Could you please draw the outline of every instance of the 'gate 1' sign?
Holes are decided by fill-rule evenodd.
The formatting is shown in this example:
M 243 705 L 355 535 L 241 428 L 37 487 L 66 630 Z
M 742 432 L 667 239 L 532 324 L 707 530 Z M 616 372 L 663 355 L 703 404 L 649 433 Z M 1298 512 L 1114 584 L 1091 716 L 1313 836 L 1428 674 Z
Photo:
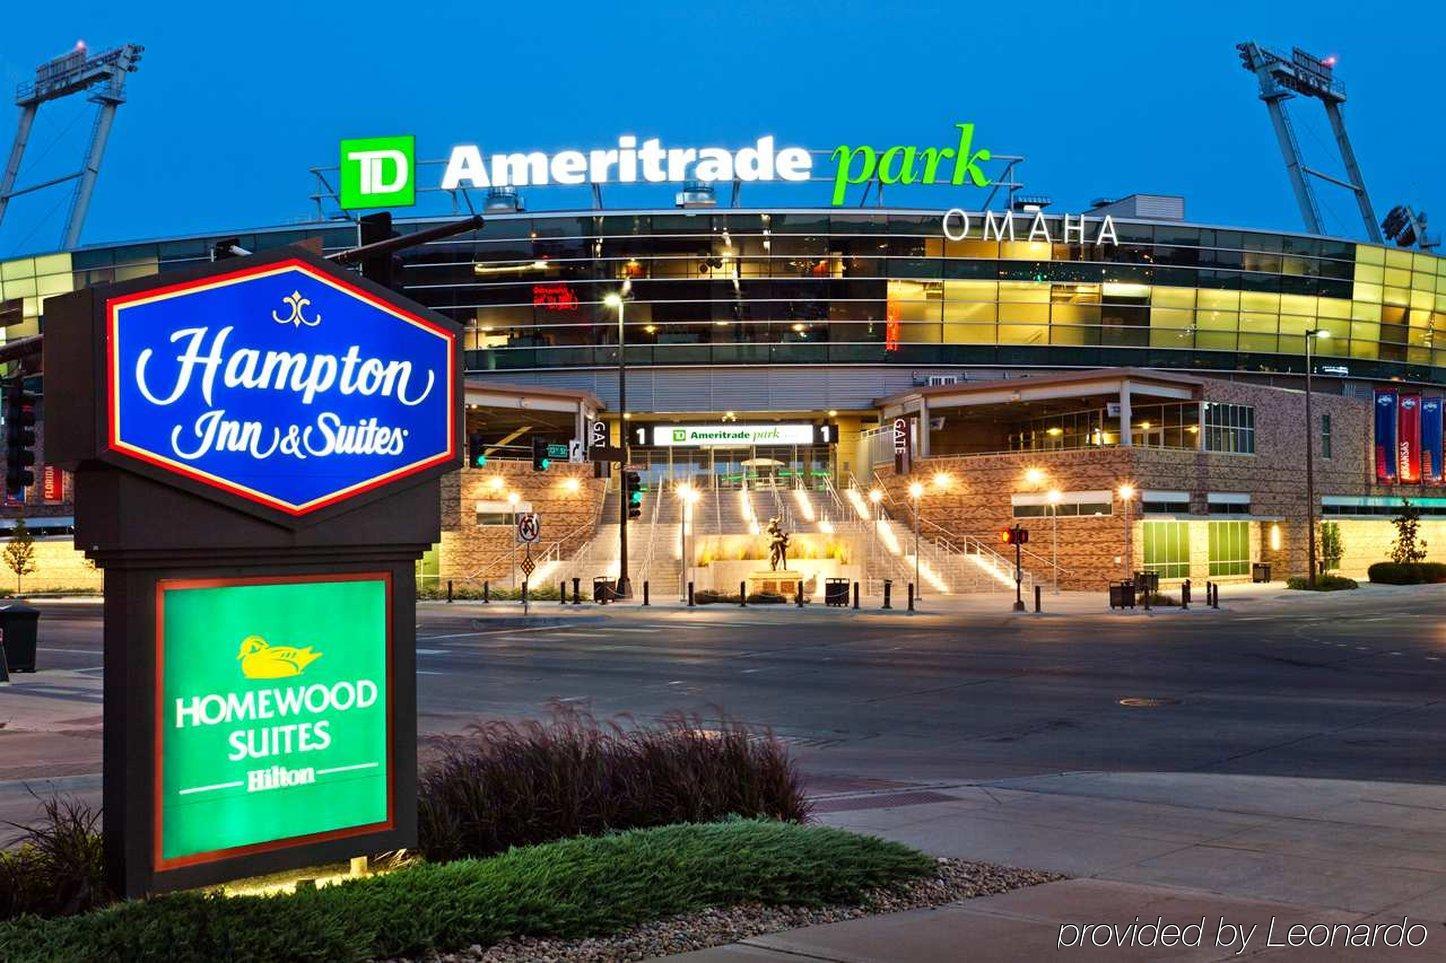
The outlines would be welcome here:
M 392 828 L 395 804 L 390 793 L 392 701 L 388 572 L 317 576 L 161 580 L 157 585 L 155 756 L 161 777 L 155 781 L 155 867 L 165 870 L 326 838 L 333 839 Z
M 106 305 L 108 441 L 112 451 L 292 516 L 300 516 L 455 458 L 450 416 L 455 406 L 451 373 L 457 361 L 456 336 L 449 328 L 397 306 L 298 257 L 110 298 Z

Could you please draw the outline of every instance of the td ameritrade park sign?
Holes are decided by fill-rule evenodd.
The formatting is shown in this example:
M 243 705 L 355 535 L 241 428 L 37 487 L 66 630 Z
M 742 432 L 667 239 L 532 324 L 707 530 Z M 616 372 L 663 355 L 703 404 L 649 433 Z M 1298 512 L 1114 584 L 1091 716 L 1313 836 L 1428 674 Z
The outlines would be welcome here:
M 105 305 L 108 446 L 112 451 L 295 518 L 454 459 L 456 333 L 443 325 L 402 308 L 298 257 L 111 298 Z
M 438 187 L 444 191 L 472 188 L 513 188 L 550 185 L 564 186 L 704 182 L 803 182 L 821 179 L 832 182 L 831 205 L 844 205 L 849 188 L 876 182 L 880 185 L 944 185 L 984 188 L 996 183 L 983 166 L 994 158 L 992 150 L 975 145 L 975 125 L 956 122 L 947 143 L 931 146 L 897 144 L 885 147 L 841 144 L 826 153 L 778 143 L 774 136 L 758 137 L 753 144 L 737 149 L 714 146 L 686 147 L 665 146 L 661 139 L 622 135 L 613 147 L 485 154 L 476 143 L 452 146 Z M 343 139 L 340 148 L 340 206 L 345 209 L 412 205 L 415 201 L 417 164 L 413 136 Z M 1111 219 L 1092 218 L 1098 231 L 1086 238 L 1087 220 L 1083 215 L 1063 225 L 1063 242 L 1075 235 L 1083 242 L 1117 244 Z M 982 228 L 1007 231 L 1014 240 L 1013 217 L 1002 215 Z M 1027 232 L 1036 239 L 1048 239 L 1050 227 L 1040 214 Z M 953 229 L 967 232 L 970 218 L 960 209 L 950 210 Z M 816 160 L 826 155 L 830 170 L 816 171 Z
M 154 866 L 166 870 L 306 843 L 391 829 L 394 818 L 391 778 L 392 681 L 390 677 L 389 574 L 374 574 L 159 581 L 157 587 L 155 759 L 158 767 L 155 805 Z

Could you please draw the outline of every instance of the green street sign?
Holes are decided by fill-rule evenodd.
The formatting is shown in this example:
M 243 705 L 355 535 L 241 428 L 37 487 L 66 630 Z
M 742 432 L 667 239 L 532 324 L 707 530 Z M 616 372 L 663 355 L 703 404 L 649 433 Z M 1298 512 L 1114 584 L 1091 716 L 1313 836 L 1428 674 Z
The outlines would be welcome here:
M 550 444 L 547 445 L 546 453 L 549 458 L 563 460 L 568 460 L 570 453 L 568 444 Z
M 412 206 L 415 202 L 415 140 L 412 135 L 342 140 L 340 144 L 340 171 L 339 204 L 344 209 Z
M 276 576 L 251 579 L 161 580 L 157 592 L 157 823 L 155 865 L 161 871 L 248 853 L 390 829 L 395 819 L 388 790 L 391 773 L 389 730 L 392 719 L 387 573 L 323 576 Z

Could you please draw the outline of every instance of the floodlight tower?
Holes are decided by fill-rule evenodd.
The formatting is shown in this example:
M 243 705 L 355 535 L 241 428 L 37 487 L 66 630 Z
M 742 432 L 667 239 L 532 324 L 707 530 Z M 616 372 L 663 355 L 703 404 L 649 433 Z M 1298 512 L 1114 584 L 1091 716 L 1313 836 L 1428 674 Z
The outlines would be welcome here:
M 73 180 L 75 185 L 63 238 L 63 247 L 68 250 L 77 246 L 117 107 L 125 101 L 124 83 L 127 75 L 136 71 L 144 48 L 135 44 L 128 44 L 91 56 L 82 40 L 73 50 L 38 67 L 34 81 L 18 86 L 16 96 L 20 117 L 10 155 L 0 179 L 0 223 L 11 198 Z M 36 113 L 41 104 L 90 90 L 87 100 L 98 104 L 89 144 L 80 170 L 19 189 L 15 185 Z
M 1296 198 L 1309 232 L 1317 234 L 1325 233 L 1309 175 L 1354 192 L 1369 240 L 1384 243 L 1364 183 L 1362 175 L 1348 137 L 1340 107 L 1347 100 L 1344 86 L 1333 77 L 1334 57 L 1318 58 L 1294 47 L 1289 58 L 1250 42 L 1237 44 L 1242 66 L 1258 78 L 1261 98 L 1267 105 Z M 1343 180 L 1306 166 L 1302 159 L 1296 137 L 1285 107 L 1285 101 L 1297 95 L 1315 98 L 1322 103 L 1333 132 L 1348 180 Z

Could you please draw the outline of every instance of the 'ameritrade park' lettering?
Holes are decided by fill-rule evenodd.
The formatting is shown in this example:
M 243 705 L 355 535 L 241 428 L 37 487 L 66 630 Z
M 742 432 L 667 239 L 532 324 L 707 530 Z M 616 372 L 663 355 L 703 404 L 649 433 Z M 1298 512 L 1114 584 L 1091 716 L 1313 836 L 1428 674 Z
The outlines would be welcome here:
M 160 371 L 161 361 L 149 347 L 139 353 L 135 365 L 135 385 L 143 397 L 156 407 L 169 407 L 196 390 L 210 409 L 199 415 L 188 434 L 180 424 L 172 430 L 170 440 L 174 455 L 190 461 L 214 451 L 243 451 L 260 460 L 278 453 L 298 459 L 338 454 L 395 455 L 403 452 L 408 429 L 380 425 L 375 417 L 348 424 L 335 412 L 319 412 L 311 424 L 265 427 L 259 421 L 230 419 L 224 409 L 211 407 L 217 380 L 227 389 L 292 393 L 306 406 L 328 395 L 391 398 L 410 408 L 425 402 L 436 386 L 436 372 L 427 371 L 425 385 L 415 385 L 412 362 L 362 357 L 358 346 L 352 344 L 342 355 L 226 347 L 235 327 L 227 325 L 213 332 L 208 326 L 177 329 L 169 338 L 179 349 L 173 369 Z

